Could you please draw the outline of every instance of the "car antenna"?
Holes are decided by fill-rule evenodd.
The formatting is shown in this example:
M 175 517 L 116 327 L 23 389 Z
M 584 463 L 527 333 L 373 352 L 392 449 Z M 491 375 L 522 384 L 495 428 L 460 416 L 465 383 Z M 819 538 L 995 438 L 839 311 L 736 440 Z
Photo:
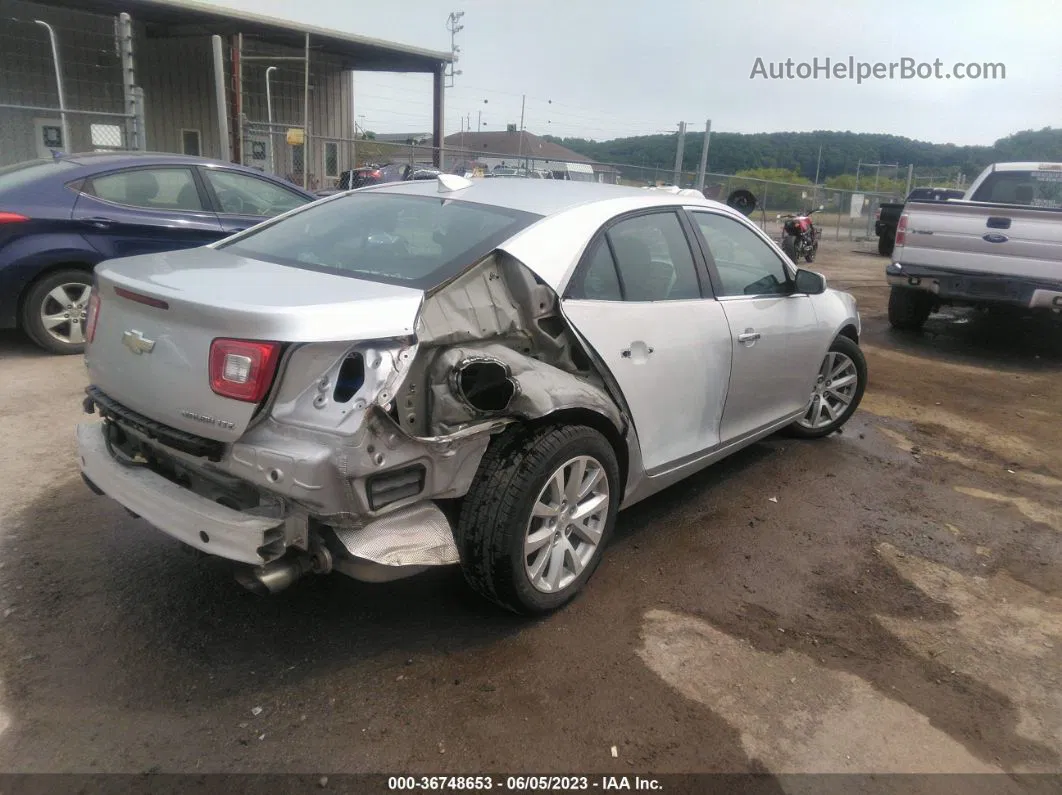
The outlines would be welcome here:
M 439 192 L 451 192 L 464 189 L 473 185 L 472 181 L 458 175 L 450 174 L 439 174 L 437 178 Z

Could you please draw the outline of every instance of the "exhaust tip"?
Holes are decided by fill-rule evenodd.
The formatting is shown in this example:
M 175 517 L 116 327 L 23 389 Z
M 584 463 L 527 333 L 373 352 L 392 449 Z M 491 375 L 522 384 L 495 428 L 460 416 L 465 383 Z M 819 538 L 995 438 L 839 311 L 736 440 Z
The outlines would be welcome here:
M 237 568 L 234 574 L 237 582 L 252 592 L 261 595 L 275 594 L 288 588 L 312 570 L 312 561 L 307 557 L 298 557 L 293 559 L 283 560 L 256 567 L 246 566 Z
M 249 567 L 239 567 L 234 571 L 234 576 L 237 582 L 247 590 L 260 596 L 267 596 L 271 593 L 265 585 L 256 575 L 256 569 Z

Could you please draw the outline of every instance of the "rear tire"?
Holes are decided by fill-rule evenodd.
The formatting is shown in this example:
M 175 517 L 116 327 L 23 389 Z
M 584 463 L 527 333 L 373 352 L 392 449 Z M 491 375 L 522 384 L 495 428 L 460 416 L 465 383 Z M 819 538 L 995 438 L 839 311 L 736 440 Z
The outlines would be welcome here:
M 472 589 L 494 603 L 519 614 L 532 615 L 550 613 L 573 599 L 597 568 L 612 533 L 621 496 L 619 467 L 613 447 L 601 433 L 588 427 L 555 425 L 533 430 L 518 427 L 505 431 L 492 442 L 461 508 L 455 534 L 465 577 Z M 550 514 L 546 503 L 564 505 L 575 495 L 569 508 L 588 506 L 604 492 L 606 503 L 577 519 L 579 512 Z M 576 483 L 564 498 L 565 490 L 554 485 L 559 474 L 563 482 Z M 575 493 L 592 481 L 596 484 L 588 494 L 581 497 Z M 553 584 L 547 582 L 556 565 L 561 573 Z M 552 556 L 556 547 L 560 549 L 537 570 L 540 555 Z M 574 460 L 584 462 L 585 470 L 566 466 Z M 582 531 L 597 537 L 596 544 L 585 541 Z M 574 524 L 583 520 L 585 531 L 573 530 Z M 578 476 L 564 481 L 568 472 Z M 577 556 L 580 570 L 575 571 Z
M 92 275 L 89 271 L 74 269 L 65 269 L 50 273 L 32 284 L 23 302 L 21 317 L 21 327 L 32 341 L 45 350 L 53 354 L 68 355 L 83 353 L 85 346 L 85 323 L 89 290 L 92 284 Z M 46 317 L 60 322 L 56 325 L 46 325 Z
M 915 331 L 920 330 L 932 312 L 934 301 L 933 296 L 921 291 L 903 287 L 893 286 L 891 290 L 888 308 L 888 315 L 891 326 L 900 330 Z
M 798 257 L 796 250 L 796 236 L 788 235 L 782 239 L 782 250 L 791 261 L 795 264 L 797 263 Z

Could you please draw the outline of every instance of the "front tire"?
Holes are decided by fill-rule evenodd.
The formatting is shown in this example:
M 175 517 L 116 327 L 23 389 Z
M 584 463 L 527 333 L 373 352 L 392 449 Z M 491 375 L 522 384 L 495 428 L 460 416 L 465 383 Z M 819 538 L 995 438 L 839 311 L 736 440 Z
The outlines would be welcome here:
M 822 438 L 838 431 L 851 417 L 858 407 L 865 391 L 867 380 L 867 369 L 864 355 L 856 342 L 845 336 L 838 336 L 832 344 L 820 367 L 812 394 L 804 414 L 788 428 L 790 435 L 804 439 Z
M 925 292 L 904 287 L 891 286 L 888 308 L 888 316 L 891 326 L 899 330 L 914 331 L 920 330 L 925 323 L 932 311 L 934 301 L 933 296 Z
M 506 431 L 492 442 L 461 508 L 456 534 L 464 577 L 473 590 L 493 602 L 518 614 L 533 615 L 551 612 L 572 600 L 597 568 L 614 526 L 620 499 L 620 474 L 615 452 L 603 435 L 590 427 L 553 425 L 531 431 L 518 427 Z
M 48 274 L 32 285 L 23 303 L 21 320 L 22 328 L 34 343 L 53 354 L 66 355 L 83 353 L 85 346 L 85 329 L 88 300 L 92 283 L 92 273 L 83 270 L 65 269 Z

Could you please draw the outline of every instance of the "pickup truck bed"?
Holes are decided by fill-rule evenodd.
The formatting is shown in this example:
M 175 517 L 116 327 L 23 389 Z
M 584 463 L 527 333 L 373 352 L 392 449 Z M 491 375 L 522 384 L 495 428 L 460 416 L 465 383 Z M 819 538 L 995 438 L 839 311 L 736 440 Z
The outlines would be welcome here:
M 1062 209 L 1024 205 L 951 200 L 947 202 L 915 201 L 907 203 L 897 231 L 895 251 L 885 273 L 891 288 L 889 315 L 893 327 L 918 329 L 932 311 L 945 304 L 984 307 L 1007 305 L 1025 309 L 1062 311 Z
M 964 191 L 956 189 L 929 187 L 920 187 L 911 191 L 904 202 L 886 202 L 880 204 L 875 223 L 875 233 L 878 237 L 878 253 L 884 256 L 891 256 L 895 243 L 895 235 L 899 221 L 907 202 L 922 201 L 929 201 L 938 202 L 964 198 Z

